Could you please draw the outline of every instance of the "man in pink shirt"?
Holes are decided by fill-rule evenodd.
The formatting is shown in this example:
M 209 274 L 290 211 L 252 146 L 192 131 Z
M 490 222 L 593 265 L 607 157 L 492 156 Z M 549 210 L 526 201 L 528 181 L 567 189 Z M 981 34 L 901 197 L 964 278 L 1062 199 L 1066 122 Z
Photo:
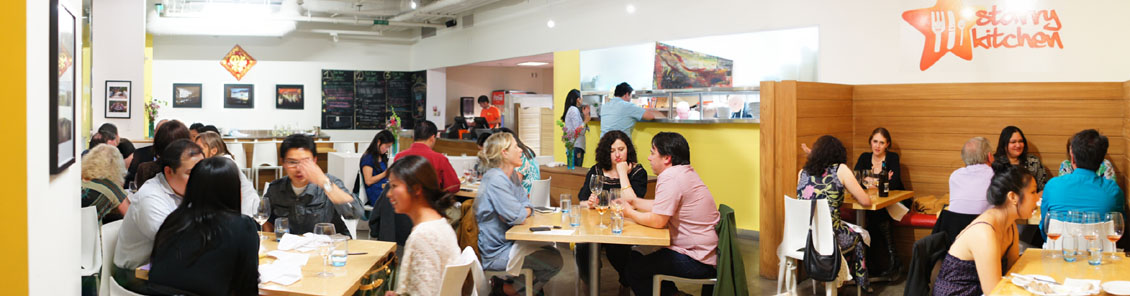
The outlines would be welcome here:
M 636 197 L 629 184 L 623 185 L 620 202 L 623 206 L 624 216 L 644 226 L 669 229 L 671 245 L 647 255 L 636 252 L 631 253 L 627 266 L 630 286 L 636 295 L 652 295 L 652 278 L 656 273 L 687 278 L 713 278 L 716 274 L 716 266 L 718 236 L 714 228 L 721 218 L 711 193 L 701 179 L 690 165 L 689 146 L 685 138 L 676 133 L 662 132 L 653 137 L 651 151 L 648 159 L 658 176 L 654 201 Z M 677 291 L 673 283 L 665 282 L 662 286 L 660 295 L 671 295 Z

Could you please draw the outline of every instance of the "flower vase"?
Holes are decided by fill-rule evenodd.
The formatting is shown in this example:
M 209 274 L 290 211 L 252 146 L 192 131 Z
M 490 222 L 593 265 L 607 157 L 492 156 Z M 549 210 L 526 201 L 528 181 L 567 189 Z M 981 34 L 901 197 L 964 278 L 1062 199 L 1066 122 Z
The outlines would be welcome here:
M 389 151 L 390 157 L 390 159 L 395 159 L 396 154 L 399 152 L 399 141 L 393 141 Z
M 575 169 L 576 164 L 575 163 L 575 149 L 569 148 L 567 147 L 566 156 L 567 154 L 567 167 L 570 171 L 571 170 Z
M 154 121 L 149 119 L 147 129 L 148 127 L 148 137 L 151 139 L 155 137 L 154 125 Z

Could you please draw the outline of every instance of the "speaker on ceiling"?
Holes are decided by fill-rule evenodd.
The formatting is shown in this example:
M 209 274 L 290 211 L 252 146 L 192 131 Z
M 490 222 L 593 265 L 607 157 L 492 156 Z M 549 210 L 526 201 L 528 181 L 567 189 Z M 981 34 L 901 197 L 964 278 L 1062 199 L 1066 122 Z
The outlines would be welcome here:
M 455 19 L 453 19 L 446 21 L 445 24 L 446 27 L 449 28 L 456 26 L 456 23 Z

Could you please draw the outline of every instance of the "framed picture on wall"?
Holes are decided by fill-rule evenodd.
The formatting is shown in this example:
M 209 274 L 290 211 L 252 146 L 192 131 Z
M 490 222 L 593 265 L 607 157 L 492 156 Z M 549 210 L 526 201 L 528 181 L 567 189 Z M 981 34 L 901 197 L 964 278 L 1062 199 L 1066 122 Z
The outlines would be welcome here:
M 173 108 L 201 108 L 202 85 L 198 83 L 193 84 L 185 83 L 173 83 Z
M 299 110 L 304 109 L 304 85 L 288 85 L 280 84 L 276 86 L 276 109 L 297 109 Z
M 77 145 L 76 124 L 76 104 L 75 91 L 76 73 L 75 69 L 76 53 L 76 16 L 65 7 L 61 6 L 58 0 L 51 0 L 50 5 L 50 40 L 49 65 L 50 83 L 49 107 L 50 174 L 56 174 L 62 172 L 75 162 Z
M 131 86 L 131 81 L 106 81 L 105 86 L 105 118 L 130 118 Z
M 254 108 L 254 96 L 253 92 L 254 90 L 253 85 L 249 84 L 224 84 L 224 108 Z

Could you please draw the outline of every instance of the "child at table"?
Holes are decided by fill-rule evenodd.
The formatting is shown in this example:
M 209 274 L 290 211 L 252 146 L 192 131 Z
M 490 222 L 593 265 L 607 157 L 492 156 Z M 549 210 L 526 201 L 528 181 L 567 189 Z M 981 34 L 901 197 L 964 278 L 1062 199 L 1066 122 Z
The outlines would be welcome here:
M 1035 208 L 1038 198 L 1036 179 L 1028 170 L 1017 166 L 993 164 L 995 173 L 989 187 L 987 199 L 991 207 L 981 214 L 959 234 L 943 260 L 941 269 L 935 282 L 933 295 L 975 295 L 990 294 L 1006 269 L 1017 261 L 1019 244 L 1015 221 L 1019 218 L 1027 220 Z

